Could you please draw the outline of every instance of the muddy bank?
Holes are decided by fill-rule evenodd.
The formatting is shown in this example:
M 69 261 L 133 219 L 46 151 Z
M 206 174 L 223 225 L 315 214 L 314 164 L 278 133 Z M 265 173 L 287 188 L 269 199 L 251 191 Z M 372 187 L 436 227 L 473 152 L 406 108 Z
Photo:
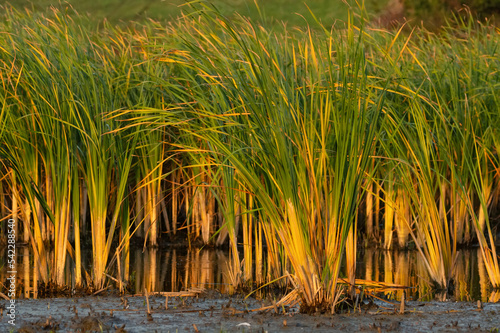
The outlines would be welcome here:
M 296 308 L 278 308 L 278 315 L 274 307 L 267 311 L 250 311 L 272 304 L 267 302 L 235 296 L 224 296 L 214 292 L 194 297 L 168 297 L 168 308 L 165 308 L 165 296 L 149 296 L 150 316 L 147 311 L 148 307 L 145 296 L 91 296 L 78 298 L 34 299 L 16 300 L 16 327 L 10 325 L 6 313 L 7 301 L 1 301 L 2 314 L 0 318 L 0 332 L 29 332 L 50 331 L 71 332 L 233 332 L 237 331 L 246 332 L 355 332 L 362 331 L 385 332 L 490 332 L 500 329 L 500 303 L 484 303 L 480 309 L 476 302 L 407 302 L 403 314 L 399 314 L 400 306 L 378 301 L 362 306 L 361 312 L 330 315 L 321 314 L 313 315 L 298 314 Z

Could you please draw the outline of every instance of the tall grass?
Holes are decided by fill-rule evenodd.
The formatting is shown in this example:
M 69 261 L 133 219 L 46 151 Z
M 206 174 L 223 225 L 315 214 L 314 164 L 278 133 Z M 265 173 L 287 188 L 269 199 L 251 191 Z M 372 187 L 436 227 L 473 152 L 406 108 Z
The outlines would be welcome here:
M 388 31 L 369 26 L 357 27 L 351 21 L 332 29 L 314 28 L 269 30 L 242 17 L 230 21 L 204 2 L 192 4 L 191 12 L 165 28 L 154 21 L 123 30 L 109 26 L 95 32 L 57 10 L 48 17 L 5 9 L 0 38 L 0 113 L 2 214 L 16 215 L 23 221 L 23 234 L 33 252 L 39 279 L 63 284 L 84 283 L 103 289 L 109 281 L 106 276 L 119 272 L 118 284 L 129 279 L 127 264 L 129 241 L 137 237 L 154 247 L 165 237 L 187 237 L 189 244 L 230 245 L 226 279 L 235 287 L 274 282 L 293 285 L 302 299 L 303 311 L 319 309 L 333 311 L 344 290 L 337 279 L 347 276 L 354 294 L 356 252 L 361 234 L 380 247 L 416 248 L 421 267 L 437 289 L 448 289 L 456 275 L 459 244 L 478 242 L 490 284 L 499 287 L 499 269 L 494 233 L 498 212 L 500 168 L 499 64 L 497 52 L 500 35 L 497 28 L 459 18 L 438 36 L 421 29 Z M 92 246 L 92 276 L 83 282 L 81 247 Z M 67 281 L 64 272 L 68 254 L 76 264 L 75 281 Z M 341 269 L 343 259 L 349 265 L 344 273 Z
M 381 104 L 366 85 L 362 40 L 352 27 L 344 37 L 337 41 L 333 32 L 324 31 L 325 44 L 317 43 L 320 38 L 310 30 L 303 33 L 302 40 L 289 35 L 282 39 L 246 20 L 237 25 L 208 13 L 184 42 L 190 51 L 190 58 L 177 61 L 188 62 L 202 81 L 198 87 L 190 112 L 200 115 L 200 127 L 195 129 L 197 135 L 208 142 L 213 156 L 222 156 L 223 168 L 233 169 L 237 179 L 254 198 L 260 210 L 261 223 L 270 223 L 274 231 L 272 235 L 283 244 L 286 256 L 293 269 L 292 277 L 304 301 L 305 308 L 320 304 L 332 309 L 338 294 L 337 281 L 346 240 L 357 210 L 360 185 L 367 171 L 368 153 L 374 141 Z M 230 48 L 230 57 L 219 54 L 222 47 Z M 189 93 L 186 103 L 191 101 L 194 88 Z M 236 259 L 233 268 L 240 265 Z
M 478 168 L 471 165 L 478 161 L 479 154 L 463 147 L 472 147 L 478 144 L 490 147 L 491 124 L 498 123 L 497 113 L 490 111 L 498 108 L 491 92 L 498 89 L 497 61 L 492 58 L 498 41 L 492 36 L 498 36 L 498 31 L 486 25 L 478 25 L 470 20 L 453 22 L 441 34 L 436 36 L 423 30 L 414 30 L 405 44 L 390 38 L 385 34 L 375 35 L 377 49 L 392 54 L 397 54 L 398 66 L 395 83 L 389 90 L 395 92 L 386 99 L 391 111 L 385 136 L 389 139 L 381 141 L 384 150 L 382 154 L 392 159 L 394 167 L 388 167 L 390 180 L 385 195 L 386 225 L 386 247 L 390 246 L 392 234 L 391 219 L 392 213 L 399 205 L 390 203 L 395 201 L 391 185 L 402 187 L 410 200 L 406 206 L 411 212 L 403 214 L 415 244 L 419 250 L 432 280 L 442 288 L 446 288 L 452 278 L 456 259 L 457 244 L 471 241 L 469 216 L 482 216 L 480 206 L 475 202 L 476 198 L 488 201 L 491 195 L 486 185 L 485 191 L 471 188 L 473 180 L 469 173 Z M 375 67 L 386 72 L 388 67 L 384 60 Z M 494 159 L 488 158 L 488 166 L 498 164 Z M 425 57 L 430 55 L 439 61 L 426 61 Z M 487 184 L 491 182 L 492 173 L 488 172 Z M 479 223 L 478 240 L 483 232 Z

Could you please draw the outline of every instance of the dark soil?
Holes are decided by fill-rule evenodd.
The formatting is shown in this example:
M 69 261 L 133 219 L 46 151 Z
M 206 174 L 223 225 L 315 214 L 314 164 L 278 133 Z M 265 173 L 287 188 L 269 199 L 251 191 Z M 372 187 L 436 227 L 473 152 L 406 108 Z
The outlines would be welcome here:
M 0 302 L 0 332 L 29 332 L 51 331 L 66 332 L 238 332 L 358 332 L 362 331 L 373 332 L 497 332 L 500 328 L 500 303 L 485 303 L 480 305 L 470 302 L 407 302 L 403 315 L 399 304 L 392 304 L 379 301 L 368 302 L 356 311 L 351 310 L 341 314 L 322 314 L 318 313 L 309 315 L 298 313 L 298 308 L 273 307 L 266 311 L 251 311 L 272 304 L 250 298 L 245 300 L 242 296 L 225 296 L 211 290 L 196 297 L 168 297 L 168 309 L 165 309 L 165 296 L 148 296 L 150 313 L 145 296 L 90 296 L 75 298 L 22 299 L 16 301 L 16 326 L 9 325 L 5 309 L 8 305 L 7 301 Z

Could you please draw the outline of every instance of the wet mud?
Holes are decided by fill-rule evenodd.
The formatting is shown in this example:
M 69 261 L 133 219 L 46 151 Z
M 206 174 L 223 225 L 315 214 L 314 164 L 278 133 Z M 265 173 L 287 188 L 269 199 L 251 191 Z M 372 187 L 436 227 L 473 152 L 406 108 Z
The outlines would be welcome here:
M 16 300 L 16 326 L 9 325 L 6 309 L 7 301 L 1 301 L 0 332 L 39 332 L 43 331 L 72 332 L 313 332 L 479 332 L 498 332 L 500 328 L 500 303 L 455 302 L 406 302 L 403 310 L 396 302 L 392 304 L 376 300 L 362 305 L 357 311 L 352 310 L 339 314 L 315 314 L 309 315 L 298 313 L 298 307 L 291 308 L 274 306 L 272 302 L 258 300 L 241 296 L 226 296 L 213 291 L 193 297 L 166 297 L 158 295 L 145 296 L 92 296 L 68 298 L 24 299 Z M 266 307 L 268 310 L 257 310 Z

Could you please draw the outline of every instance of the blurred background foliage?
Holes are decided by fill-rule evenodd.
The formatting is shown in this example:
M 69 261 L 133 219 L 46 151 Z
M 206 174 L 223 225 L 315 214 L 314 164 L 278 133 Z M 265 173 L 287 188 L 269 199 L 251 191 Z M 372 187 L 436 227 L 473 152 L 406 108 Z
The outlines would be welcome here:
M 7 1 L 0 1 L 0 3 L 9 3 L 16 8 L 28 8 L 35 12 L 44 12 L 52 6 L 63 8 L 68 4 L 81 14 L 90 16 L 92 20 L 98 22 L 105 19 L 114 24 L 122 25 L 132 21 L 143 21 L 147 19 L 162 21 L 172 20 L 180 15 L 187 1 L 183 0 L 102 0 L 98 1 L 88 0 L 70 0 L 62 2 L 55 0 L 40 0 L 36 1 L 22 0 L 11 0 Z M 216 6 L 223 15 L 230 16 L 237 13 L 258 21 L 265 20 L 269 22 L 278 21 L 283 21 L 292 26 L 305 26 L 306 18 L 310 20 L 309 8 L 325 26 L 331 25 L 337 20 L 347 20 L 349 6 L 359 7 L 355 0 L 314 0 L 310 1 L 278 0 L 257 1 L 258 8 L 253 0 L 214 0 L 210 2 Z M 366 0 L 366 10 L 375 15 L 382 12 L 385 8 L 388 1 Z
M 436 29 L 455 13 L 462 11 L 465 6 L 480 19 L 491 18 L 500 13 L 500 0 L 367 0 L 363 1 L 349 0 L 311 0 L 307 1 L 279 0 L 257 1 L 257 7 L 254 0 L 213 0 L 212 2 L 220 11 L 224 15 L 230 16 L 237 13 L 263 23 L 285 22 L 290 26 L 306 26 L 306 20 L 312 18 L 309 9 L 324 26 L 331 26 L 338 20 L 344 21 L 348 19 L 349 6 L 354 8 L 363 6 L 372 21 L 376 21 L 385 26 L 391 26 L 408 20 L 415 25 L 422 25 L 431 29 Z M 127 25 L 131 20 L 140 22 L 150 19 L 161 21 L 169 21 L 181 15 L 185 0 L 103 0 L 99 1 L 83 0 L 70 0 L 66 1 L 44 0 L 33 1 L 25 0 L 13 0 L 6 2 L 0 0 L 0 5 L 8 3 L 18 9 L 27 8 L 34 12 L 45 12 L 52 6 L 60 8 L 68 7 L 68 4 L 81 14 L 89 16 L 93 22 L 101 22 L 105 20 L 117 25 Z
M 500 14 L 500 0 L 402 0 L 405 17 L 413 19 L 420 22 L 425 26 L 432 28 L 440 27 L 449 16 L 463 11 L 464 8 L 468 8 L 474 15 L 477 15 L 478 19 L 493 19 Z

